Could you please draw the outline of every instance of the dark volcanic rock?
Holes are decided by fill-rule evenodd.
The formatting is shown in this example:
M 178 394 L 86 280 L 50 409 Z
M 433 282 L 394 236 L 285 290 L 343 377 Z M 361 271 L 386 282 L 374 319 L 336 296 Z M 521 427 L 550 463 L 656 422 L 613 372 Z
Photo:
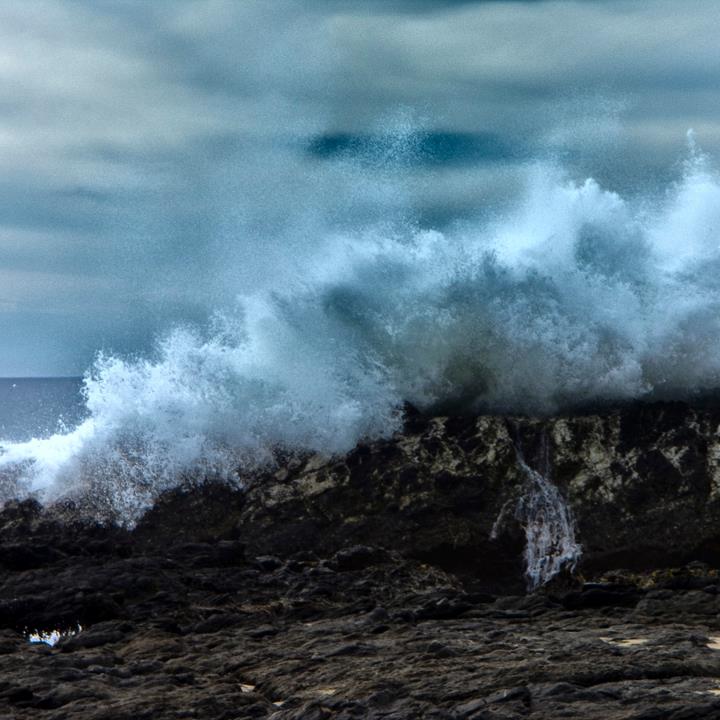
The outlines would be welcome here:
M 720 412 L 674 404 L 635 405 L 598 415 L 556 418 L 543 421 L 494 417 L 414 419 L 408 431 L 396 438 L 360 447 L 341 460 L 316 457 L 250 482 L 236 528 L 254 554 L 284 555 L 289 550 L 325 548 L 329 552 L 354 544 L 382 545 L 449 570 L 473 574 L 491 590 L 518 588 L 522 585 L 524 533 L 513 511 L 525 491 L 526 479 L 518 464 L 518 449 L 535 469 L 541 469 L 538 449 L 543 439 L 549 450 L 551 481 L 557 485 L 573 511 L 577 526 L 577 538 L 583 547 L 582 572 L 595 573 L 618 566 L 636 570 L 682 564 L 695 559 L 720 564 Z M 494 540 L 490 536 L 498 517 L 504 519 Z
M 213 556 L 203 545 L 165 542 L 154 546 L 144 538 L 129 545 L 123 557 L 108 553 L 103 560 L 79 554 L 50 559 L 44 568 L 5 570 L 0 585 L 0 602 L 10 604 L 24 593 L 29 599 L 21 614 L 0 620 L 0 716 L 17 719 L 218 718 L 495 718 L 622 720 L 629 718 L 720 718 L 720 596 L 704 589 L 662 587 L 664 580 L 689 576 L 718 584 L 712 568 L 698 564 L 671 572 L 604 580 L 558 597 L 546 593 L 497 597 L 471 591 L 466 581 L 431 565 L 373 546 L 353 546 L 328 557 L 299 553 L 280 563 L 248 557 L 229 566 L 198 564 L 198 558 Z M 19 627 L 23 620 L 33 629 L 70 631 L 53 647 L 28 643 Z M 113 605 L 116 619 L 98 620 L 81 601 L 86 592 Z M 75 525 L 78 543 L 98 535 L 97 527 Z M 50 540 L 51 523 L 41 525 L 43 539 Z M 59 540 L 66 530 L 58 523 Z
M 469 570 L 486 580 L 490 588 L 507 583 L 519 590 L 523 585 L 522 553 L 524 538 L 519 524 L 510 528 L 499 540 L 491 540 L 490 532 L 505 503 L 519 495 L 523 479 L 519 471 L 510 431 L 504 420 L 486 417 L 469 420 L 440 418 L 424 424 L 416 433 L 358 448 L 340 461 L 314 456 L 289 472 L 285 467 L 271 477 L 258 478 L 248 486 L 245 506 L 237 524 L 253 552 L 281 555 L 291 548 L 313 550 L 320 546 L 328 553 L 353 545 L 381 545 L 452 570 Z
M 0 718 L 90 720 L 195 718 L 426 718 L 635 720 L 720 717 L 720 440 L 718 415 L 680 405 L 653 405 L 589 416 L 541 421 L 492 418 L 426 420 L 416 415 L 402 436 L 359 448 L 343 459 L 311 458 L 294 460 L 270 476 L 248 479 L 245 491 L 209 483 L 165 494 L 133 531 L 83 519 L 71 505 L 44 510 L 32 501 L 8 504 L 0 514 Z M 527 596 L 523 576 L 524 531 L 513 510 L 526 489 L 527 476 L 518 465 L 518 448 L 529 465 L 541 469 L 546 446 L 552 463 L 552 478 L 572 507 L 585 554 L 580 569 L 585 578 L 565 572 L 541 591 Z M 55 647 L 27 642 L 28 633 L 57 630 L 63 635 Z

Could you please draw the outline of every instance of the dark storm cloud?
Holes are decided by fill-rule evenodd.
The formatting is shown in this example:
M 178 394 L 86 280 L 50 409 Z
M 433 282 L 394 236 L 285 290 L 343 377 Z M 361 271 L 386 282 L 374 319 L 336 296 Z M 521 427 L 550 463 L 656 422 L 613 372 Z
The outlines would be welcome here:
M 405 160 L 409 165 L 432 166 L 450 166 L 471 165 L 508 160 L 517 160 L 528 156 L 526 150 L 518 143 L 508 144 L 496 133 L 477 133 L 440 131 L 424 132 L 420 131 L 411 135 L 406 141 L 409 146 Z M 373 164 L 381 164 L 386 161 L 387 153 L 393 150 L 391 139 L 376 135 L 344 133 L 330 133 L 312 138 L 307 147 L 310 155 L 323 159 L 350 158 Z
M 329 224 L 403 213 L 409 204 L 427 224 L 447 222 L 473 211 L 481 198 L 502 195 L 514 167 L 533 155 L 557 155 L 608 182 L 632 184 L 658 175 L 680 157 L 686 129 L 694 127 L 703 148 L 720 151 L 720 51 L 714 31 L 719 14 L 716 1 L 563 0 L 244 0 L 102 0 L 29 0 L 0 6 L 0 334 L 0 374 L 75 373 L 87 366 L 96 347 L 142 350 L 157 331 L 175 321 L 198 320 L 237 293 L 257 286 L 285 257 L 279 250 Z M 381 161 L 387 139 L 400 138 L 408 146 L 400 180 Z M 375 171 L 381 176 L 372 204 L 356 188 L 372 186 Z M 359 167 L 347 162 L 354 151 Z

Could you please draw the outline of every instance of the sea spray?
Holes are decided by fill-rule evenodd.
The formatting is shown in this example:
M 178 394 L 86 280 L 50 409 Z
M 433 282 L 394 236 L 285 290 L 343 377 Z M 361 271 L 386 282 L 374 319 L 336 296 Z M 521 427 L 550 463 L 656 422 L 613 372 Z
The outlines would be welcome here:
M 1 442 L 0 468 L 14 492 L 35 494 L 46 500 L 90 491 L 131 522 L 161 491 L 185 479 L 215 477 L 239 483 L 245 473 L 274 462 L 278 453 L 344 453 L 360 440 L 387 436 L 401 428 L 404 401 L 426 412 L 521 412 L 545 414 L 579 405 L 642 398 L 685 398 L 720 387 L 720 183 L 708 160 L 694 151 L 681 177 L 660 202 L 649 197 L 625 199 L 590 180 L 575 182 L 555 164 L 528 164 L 526 188 L 508 210 L 477 225 L 444 232 L 416 227 L 370 225 L 321 233 L 284 265 L 269 286 L 239 294 L 236 307 L 221 310 L 209 325 L 173 328 L 145 358 L 100 357 L 85 379 L 87 418 L 70 432 L 20 443 Z M 552 490 L 535 477 L 536 495 L 553 506 Z

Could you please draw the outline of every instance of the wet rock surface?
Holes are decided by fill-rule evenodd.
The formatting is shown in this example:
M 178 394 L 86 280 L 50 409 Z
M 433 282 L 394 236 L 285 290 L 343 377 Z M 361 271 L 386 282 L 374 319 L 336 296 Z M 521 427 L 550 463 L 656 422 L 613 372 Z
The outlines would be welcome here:
M 42 509 L 32 501 L 8 504 L 0 514 L 0 718 L 218 718 L 468 718 L 494 720 L 511 718 L 664 719 L 720 718 L 720 574 L 715 542 L 717 422 L 711 413 L 680 406 L 656 406 L 581 418 L 515 424 L 496 418 L 412 420 L 403 436 L 359 449 L 341 461 L 313 458 L 292 461 L 269 477 L 249 479 L 245 491 L 211 484 L 166 494 L 133 531 L 81 518 L 72 506 Z M 524 488 L 515 448 L 521 443 L 529 463 L 542 433 L 550 440 L 554 481 L 573 509 L 585 555 L 576 573 L 563 573 L 537 593 L 525 594 L 522 526 L 511 510 Z M 59 630 L 62 636 L 54 646 L 28 642 L 28 634 Z M 504 516 L 496 540 L 489 536 Z
M 520 592 L 525 588 L 523 550 L 526 541 L 519 504 L 529 489 L 519 456 L 536 471 L 548 465 L 548 480 L 556 486 L 572 512 L 582 555 L 579 571 L 592 574 L 619 567 L 641 570 L 702 560 L 720 565 L 720 411 L 677 403 L 660 403 L 607 410 L 602 413 L 540 420 L 486 416 L 471 418 L 434 418 L 410 417 L 405 432 L 396 438 L 359 447 L 341 460 L 314 457 L 281 467 L 275 474 L 249 481 L 239 522 L 251 552 L 281 554 L 291 548 L 336 550 L 348 544 L 383 544 L 452 572 L 471 573 L 492 592 Z
M 0 716 L 11 718 L 352 718 L 695 718 L 720 716 L 720 576 L 704 564 L 650 575 L 618 575 L 562 592 L 495 596 L 475 590 L 471 581 L 385 549 L 364 546 L 347 548 L 327 558 L 304 552 L 285 558 L 246 556 L 241 542 L 229 540 L 151 546 L 112 530 L 105 545 L 97 528 L 74 527 L 75 544 L 61 544 L 66 529 L 57 525 L 59 556 L 32 568 L 5 570 L 0 587 Z M 26 641 L 28 630 L 71 630 L 52 647 Z M 36 537 L 28 527 L 27 545 L 54 541 L 52 524 L 39 525 Z

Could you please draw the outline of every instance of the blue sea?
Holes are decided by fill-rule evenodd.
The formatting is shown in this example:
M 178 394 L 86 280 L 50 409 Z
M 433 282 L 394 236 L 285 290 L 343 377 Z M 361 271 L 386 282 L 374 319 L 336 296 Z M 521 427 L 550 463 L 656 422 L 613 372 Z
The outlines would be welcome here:
M 58 433 L 74 428 L 87 415 L 82 394 L 82 378 L 76 377 L 62 378 L 0 378 L 0 441 L 24 442 L 34 438 L 46 438 Z

